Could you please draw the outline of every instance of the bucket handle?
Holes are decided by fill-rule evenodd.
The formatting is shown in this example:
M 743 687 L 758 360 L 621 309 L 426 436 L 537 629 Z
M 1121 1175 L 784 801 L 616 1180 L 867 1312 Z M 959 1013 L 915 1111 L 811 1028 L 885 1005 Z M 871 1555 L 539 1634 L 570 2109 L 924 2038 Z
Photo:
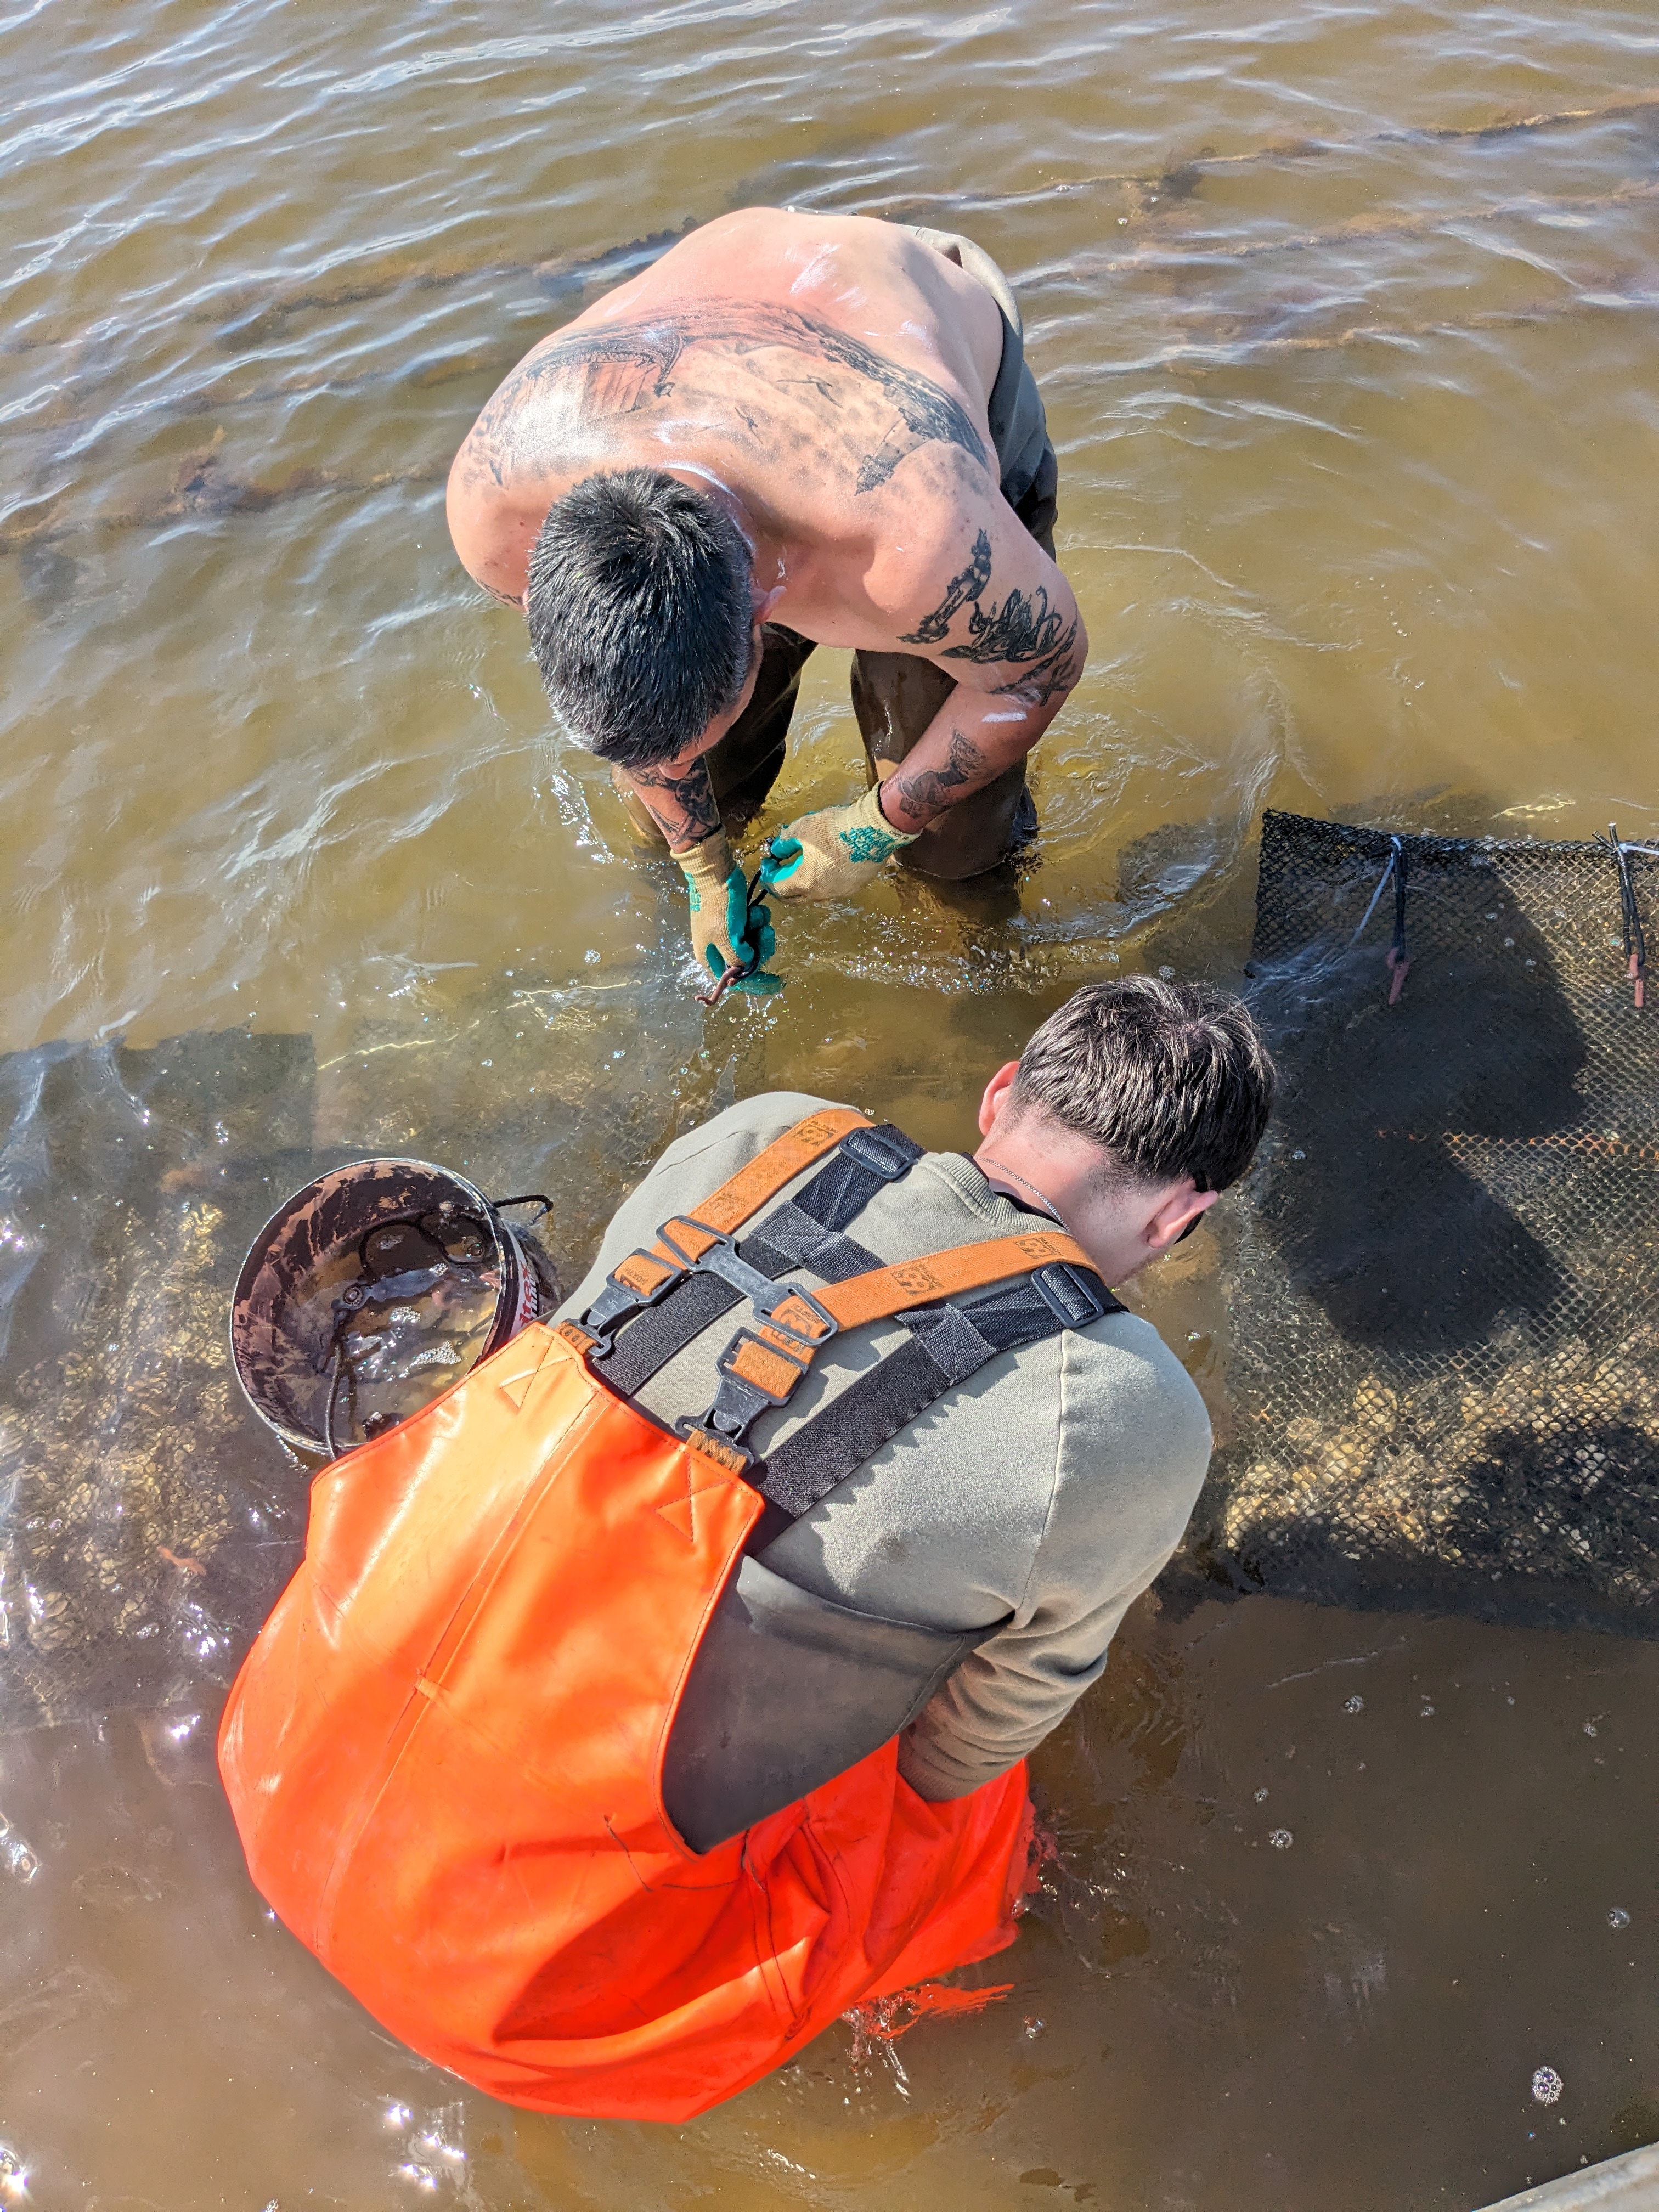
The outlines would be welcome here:
M 535 1218 L 539 1220 L 552 1211 L 553 1202 L 546 1194 L 532 1193 L 491 1200 L 490 1203 L 498 1210 L 529 1204 L 538 1205 L 540 1210 Z

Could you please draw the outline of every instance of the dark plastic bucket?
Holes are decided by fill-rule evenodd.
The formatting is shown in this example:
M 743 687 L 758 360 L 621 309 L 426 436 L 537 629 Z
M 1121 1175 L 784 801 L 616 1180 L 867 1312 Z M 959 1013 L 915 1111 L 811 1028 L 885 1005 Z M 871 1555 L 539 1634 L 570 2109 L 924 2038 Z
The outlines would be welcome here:
M 231 1351 L 238 1378 L 254 1411 L 289 1447 L 331 1457 L 365 1437 L 352 1433 L 356 1383 L 345 1367 L 359 1322 L 371 1326 L 381 1311 L 416 1318 L 419 1303 L 460 1285 L 474 1294 L 474 1314 L 492 1290 L 495 1307 L 469 1358 L 431 1368 L 429 1389 L 403 1376 L 399 1419 L 406 1419 L 557 1303 L 557 1278 L 540 1247 L 503 1219 L 501 1207 L 532 1202 L 522 1199 L 493 1201 L 465 1179 L 428 1162 L 377 1158 L 339 1168 L 295 1191 L 267 1222 L 247 1254 L 234 1291 L 230 1323 Z M 316 1286 L 331 1274 L 338 1278 L 332 1299 Z M 370 1414 L 366 1435 L 395 1425 Z

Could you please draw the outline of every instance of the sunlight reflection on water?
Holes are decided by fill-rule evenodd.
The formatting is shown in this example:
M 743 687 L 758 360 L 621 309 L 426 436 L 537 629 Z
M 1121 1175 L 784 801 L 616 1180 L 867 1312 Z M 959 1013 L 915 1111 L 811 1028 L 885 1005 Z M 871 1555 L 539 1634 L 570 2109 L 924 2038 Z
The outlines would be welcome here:
M 185 10 L 173 0 L 76 1 L 0 20 L 14 251 L 0 353 L 0 585 L 9 743 L 0 766 L 0 878 L 8 927 L 0 1328 L 8 1328 L 0 1628 L 0 1792 L 3 2188 L 41 2201 L 362 2203 L 426 2193 L 484 2207 L 880 2203 L 1000 2208 L 1028 2190 L 1176 2212 L 1486 2202 L 1531 2177 L 1539 2041 L 1571 2084 L 1549 2171 L 1619 2149 L 1659 2096 L 1650 1890 L 1651 1647 L 1421 1620 L 1386 1645 L 1344 1615 L 1272 1602 L 1136 1607 L 1107 1675 L 1034 1763 L 1058 1849 L 1018 1948 L 1016 1996 L 971 2020 L 921 2023 L 891 2066 L 854 2069 L 844 2030 L 722 2112 L 674 2132 L 538 2120 L 472 2096 L 387 2043 L 273 1923 L 246 1886 L 215 1784 L 210 1716 L 303 1529 L 303 1480 L 229 1395 L 222 1279 L 268 1206 L 326 1157 L 422 1146 L 490 1188 L 546 1188 L 568 1280 L 623 1188 L 679 1127 L 769 1085 L 854 1097 L 936 1146 L 967 1142 L 979 1081 L 1076 981 L 1140 967 L 1236 977 L 1250 933 L 1254 826 L 1264 803 L 1410 826 L 1659 833 L 1652 757 L 1659 548 L 1644 522 L 1659 272 L 1659 37 L 1638 7 L 1310 9 L 1265 19 L 1231 0 L 906 13 L 676 4 L 629 16 L 578 0 L 545 30 L 489 10 Z M 690 997 L 675 872 L 635 859 L 603 771 L 550 733 L 520 622 L 467 585 L 443 527 L 442 474 L 480 402 L 520 352 L 699 220 L 753 200 L 890 214 L 974 232 L 1016 277 L 1061 459 L 1060 546 L 1096 641 L 1089 677 L 1037 757 L 1040 844 L 1015 880 L 942 893 L 903 878 L 781 930 L 781 1000 L 705 1014 Z M 854 763 L 842 655 L 809 663 L 790 765 L 754 836 L 844 791 Z M 1225 1421 L 1226 1318 L 1212 1255 L 1194 1245 L 1143 1297 Z M 1332 1695 L 1324 1668 L 1364 1662 L 1365 1697 Z

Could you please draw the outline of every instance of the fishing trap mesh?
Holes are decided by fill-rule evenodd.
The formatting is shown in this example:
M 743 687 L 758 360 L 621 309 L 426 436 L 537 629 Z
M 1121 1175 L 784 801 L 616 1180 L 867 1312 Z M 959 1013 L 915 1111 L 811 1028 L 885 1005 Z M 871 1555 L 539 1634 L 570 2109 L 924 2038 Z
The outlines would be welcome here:
M 1223 1439 L 1188 1540 L 1187 1559 L 1215 1581 L 1345 1604 L 1444 1607 L 1490 1617 L 1659 1632 L 1659 1007 L 1638 1008 L 1626 927 L 1659 918 L 1659 855 L 1626 846 L 1401 836 L 1271 812 L 1264 819 L 1252 961 L 1252 999 L 1280 1061 L 1281 1110 L 1223 1231 L 1231 1316 L 1233 1434 Z M 1396 994 L 1398 921 L 1410 969 Z

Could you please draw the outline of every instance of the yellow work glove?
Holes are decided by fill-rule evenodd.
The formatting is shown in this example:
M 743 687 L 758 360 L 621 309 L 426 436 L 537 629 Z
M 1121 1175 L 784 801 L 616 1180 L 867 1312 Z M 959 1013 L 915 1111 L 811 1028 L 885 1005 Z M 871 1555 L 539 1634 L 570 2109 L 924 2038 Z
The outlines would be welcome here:
M 698 964 L 718 984 L 729 969 L 749 969 L 729 987 L 751 995 L 768 995 L 782 988 L 785 979 L 774 974 L 757 972 L 775 951 L 775 939 L 768 909 L 759 903 L 750 907 L 744 871 L 733 858 L 724 830 L 717 830 L 687 851 L 674 855 L 687 878 L 691 945 Z
M 819 810 L 799 817 L 769 841 L 760 870 L 763 887 L 781 899 L 822 900 L 857 895 L 867 887 L 894 853 L 914 842 L 919 833 L 905 833 L 893 828 L 880 811 L 878 784 L 854 804 Z

